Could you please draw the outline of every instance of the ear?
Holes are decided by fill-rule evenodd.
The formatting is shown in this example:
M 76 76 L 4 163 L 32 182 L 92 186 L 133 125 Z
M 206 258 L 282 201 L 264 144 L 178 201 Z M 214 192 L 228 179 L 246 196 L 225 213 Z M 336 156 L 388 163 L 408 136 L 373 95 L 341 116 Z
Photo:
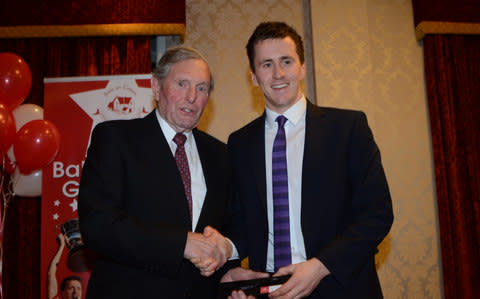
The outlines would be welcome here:
M 155 101 L 157 104 L 158 105 L 160 90 L 161 86 L 160 85 L 159 79 L 152 76 L 151 81 L 151 86 L 153 97 Z
M 303 63 L 300 69 L 300 80 L 303 80 L 306 74 L 306 68 L 305 63 Z
M 259 86 L 259 84 L 256 78 L 256 76 L 254 72 L 252 70 L 251 72 L 251 77 L 252 81 L 255 86 Z
M 159 84 L 158 79 L 152 76 L 151 81 L 151 88 L 154 95 L 155 96 L 159 90 Z

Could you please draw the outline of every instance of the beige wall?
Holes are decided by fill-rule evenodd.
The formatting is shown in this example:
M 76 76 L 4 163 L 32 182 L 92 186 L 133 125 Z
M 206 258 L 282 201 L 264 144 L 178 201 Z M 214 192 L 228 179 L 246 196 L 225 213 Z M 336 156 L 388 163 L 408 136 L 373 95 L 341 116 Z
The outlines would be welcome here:
M 359 109 L 366 112 L 377 142 L 382 153 L 382 158 L 389 183 L 394 207 L 395 221 L 390 234 L 381 245 L 377 260 L 381 281 L 386 298 L 442 298 L 440 256 L 431 146 L 426 99 L 422 47 L 415 39 L 411 0 L 322 0 L 312 0 L 312 8 L 317 90 L 317 104 Z
M 239 128 L 263 112 L 264 103 L 261 91 L 250 84 L 250 76 L 245 48 L 249 36 L 256 26 L 263 20 L 276 19 L 288 22 L 294 26 L 301 32 L 303 31 L 302 4 L 300 0 L 212 0 L 208 1 L 200 0 L 186 0 L 187 10 L 187 28 L 185 38 L 185 44 L 199 49 L 206 57 L 209 62 L 214 73 L 216 88 L 200 123 L 200 127 L 226 142 L 229 134 L 234 130 Z
M 411 0 L 311 0 L 313 36 L 317 98 L 316 102 L 320 105 L 359 109 L 365 111 L 377 142 L 380 148 L 393 199 L 395 221 L 390 233 L 381 245 L 377 260 L 379 274 L 385 298 L 442 298 L 442 283 L 431 147 L 423 68 L 422 45 L 415 40 Z M 302 0 L 187 0 L 187 29 L 184 44 L 198 48 L 208 59 L 214 72 L 216 83 L 216 88 L 199 127 L 226 142 L 229 133 L 245 124 L 263 111 L 264 102 L 261 91 L 251 85 L 245 49 L 246 41 L 256 25 L 261 21 L 270 20 L 286 21 L 303 34 L 304 28 Z

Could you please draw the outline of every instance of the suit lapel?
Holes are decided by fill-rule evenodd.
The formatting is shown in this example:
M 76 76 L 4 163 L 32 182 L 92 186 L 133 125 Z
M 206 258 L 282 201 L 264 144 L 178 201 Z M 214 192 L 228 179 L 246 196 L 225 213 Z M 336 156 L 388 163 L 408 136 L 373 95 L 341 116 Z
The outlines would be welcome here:
M 145 117 L 142 123 L 143 127 L 139 129 L 139 136 L 142 136 L 139 142 L 150 145 L 146 147 L 145 156 L 150 162 L 149 173 L 156 177 L 155 181 L 162 182 L 162 189 L 159 190 L 152 186 L 154 192 L 159 192 L 172 198 L 167 209 L 172 208 L 176 210 L 181 209 L 185 226 L 191 229 L 191 220 L 188 210 L 188 206 L 181 177 L 179 172 L 173 155 L 156 117 L 155 110 Z
M 326 167 L 329 159 L 327 152 L 329 142 L 334 142 L 334 140 L 329 140 L 328 134 L 330 129 L 323 109 L 314 105 L 307 101 L 306 122 L 305 136 L 304 155 L 302 169 L 302 192 L 301 217 L 302 227 L 304 227 L 303 223 L 309 223 L 310 219 L 306 215 L 311 215 L 311 211 L 318 210 L 322 203 L 321 199 L 319 195 L 322 189 L 322 185 L 326 180 L 326 176 L 333 175 L 324 170 L 332 168 Z
M 202 167 L 203 174 L 205 179 L 206 188 L 206 192 L 203 204 L 197 224 L 195 230 L 196 231 L 208 224 L 204 223 L 204 219 L 211 219 L 208 215 L 209 212 L 205 207 L 211 199 L 212 188 L 212 184 L 216 183 L 212 179 L 212 170 L 211 168 L 216 162 L 211 160 L 211 154 L 207 149 L 203 139 L 201 135 L 199 135 L 197 129 L 194 129 L 193 132 L 198 152 Z
M 324 142 L 326 142 L 324 133 L 326 128 L 324 122 L 324 113 L 321 108 L 315 106 L 307 101 L 306 122 L 305 137 L 304 154 L 302 173 L 303 172 L 302 178 L 306 175 L 310 174 L 309 170 L 313 166 L 312 162 L 316 161 L 316 158 L 321 151 L 323 147 Z
M 265 112 L 262 116 L 256 119 L 253 124 L 252 129 L 251 139 L 248 145 L 249 149 L 250 162 L 254 171 L 255 180 L 259 198 L 263 207 L 266 211 L 267 207 L 266 198 L 266 182 L 265 145 L 265 119 L 266 115 Z

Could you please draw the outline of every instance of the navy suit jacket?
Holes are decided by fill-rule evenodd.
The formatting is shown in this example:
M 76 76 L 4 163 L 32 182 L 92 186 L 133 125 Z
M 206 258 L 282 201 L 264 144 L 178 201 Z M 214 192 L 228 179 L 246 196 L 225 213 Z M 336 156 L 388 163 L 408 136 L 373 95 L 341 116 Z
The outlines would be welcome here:
M 366 117 L 362 112 L 330 108 L 317 107 L 307 101 L 304 153 L 302 171 L 301 226 L 305 244 L 307 259 L 317 257 L 332 273 L 324 278 L 312 294 L 310 298 L 383 298 L 375 267 L 374 256 L 378 245 L 388 233 L 393 221 L 393 215 L 390 195 L 380 157 L 380 153 L 367 122 Z M 266 265 L 268 230 L 266 200 L 265 154 L 265 113 L 239 130 L 231 134 L 228 141 L 228 152 L 231 165 L 234 194 L 234 214 L 229 236 L 238 249 L 241 258 L 248 256 L 250 268 L 259 271 L 266 271 Z
M 144 118 L 129 120 L 119 120 L 100 123 L 93 132 L 81 179 L 79 198 L 79 214 L 82 237 L 87 246 L 97 254 L 87 292 L 87 298 L 213 298 L 219 277 L 203 278 L 191 263 L 183 258 L 188 231 L 191 231 L 191 222 L 183 185 L 174 158 L 153 111 Z M 207 188 L 206 196 L 196 230 L 201 233 L 207 224 L 221 231 L 229 203 L 227 173 L 226 144 L 194 128 L 193 132 L 201 161 Z

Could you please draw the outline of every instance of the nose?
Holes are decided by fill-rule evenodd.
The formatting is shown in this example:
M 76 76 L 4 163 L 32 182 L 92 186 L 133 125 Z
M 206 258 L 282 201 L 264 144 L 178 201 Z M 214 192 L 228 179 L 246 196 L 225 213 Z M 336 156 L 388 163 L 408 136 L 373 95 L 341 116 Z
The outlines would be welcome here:
M 197 91 L 195 86 L 191 87 L 190 87 L 188 91 L 187 97 L 187 101 L 191 103 L 194 103 L 196 99 L 197 95 Z
M 285 73 L 282 67 L 283 66 L 277 65 L 276 66 L 275 64 L 274 69 L 273 75 L 275 79 L 278 79 L 283 77 Z

